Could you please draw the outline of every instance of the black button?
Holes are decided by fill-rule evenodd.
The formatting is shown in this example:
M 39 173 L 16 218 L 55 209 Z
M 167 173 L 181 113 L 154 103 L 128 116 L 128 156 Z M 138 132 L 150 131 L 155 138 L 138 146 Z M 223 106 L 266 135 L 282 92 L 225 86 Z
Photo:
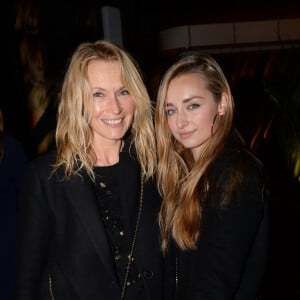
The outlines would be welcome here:
M 153 272 L 151 271 L 145 271 L 143 274 L 145 279 L 149 280 L 150 279 L 153 277 Z

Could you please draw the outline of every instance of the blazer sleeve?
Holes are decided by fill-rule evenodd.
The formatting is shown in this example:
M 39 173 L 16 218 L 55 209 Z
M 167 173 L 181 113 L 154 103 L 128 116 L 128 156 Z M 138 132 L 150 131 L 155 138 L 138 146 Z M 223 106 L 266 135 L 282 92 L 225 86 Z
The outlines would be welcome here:
M 37 290 L 42 271 L 45 267 L 46 261 L 47 245 L 49 237 L 48 214 L 48 210 L 46 202 L 47 198 L 43 191 L 41 180 L 41 178 L 33 164 L 30 164 L 21 186 L 19 205 L 18 227 L 18 231 L 16 255 L 16 278 L 15 280 L 14 299 L 20 300 L 31 299 L 31 300 L 36 298 Z
M 193 263 L 189 266 L 196 269 L 190 273 L 194 274 L 194 278 L 191 278 L 190 282 L 194 282 L 188 289 L 191 293 L 190 300 L 195 299 L 213 299 L 224 300 L 233 299 L 238 292 L 246 265 L 252 249 L 252 245 L 255 239 L 261 223 L 263 215 L 262 187 L 259 179 L 259 175 L 254 169 L 254 173 L 250 171 L 245 180 L 234 197 L 228 204 L 218 207 L 210 207 L 204 215 L 203 220 L 203 225 L 197 251 L 193 251 Z M 214 197 L 223 199 L 224 193 L 216 191 Z M 225 178 L 223 184 L 226 182 Z

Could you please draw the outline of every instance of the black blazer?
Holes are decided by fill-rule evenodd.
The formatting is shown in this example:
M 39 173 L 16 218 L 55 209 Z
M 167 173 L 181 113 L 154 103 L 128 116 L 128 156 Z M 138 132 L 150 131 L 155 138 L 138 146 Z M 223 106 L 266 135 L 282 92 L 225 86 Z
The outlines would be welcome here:
M 62 180 L 62 170 L 59 170 L 57 175 L 50 177 L 51 167 L 55 160 L 56 152 L 51 152 L 31 162 L 23 183 L 20 204 L 20 214 L 15 293 L 16 300 L 50 299 L 51 289 L 55 300 L 81 300 L 120 299 L 121 288 L 117 282 L 113 259 L 99 211 L 94 185 L 85 172 L 68 181 Z M 160 199 L 154 183 L 146 182 L 144 186 L 144 201 L 140 226 L 137 237 L 136 247 L 134 252 L 145 291 L 146 299 L 162 299 L 162 271 L 157 218 L 160 203 Z M 123 151 L 120 155 L 120 187 L 123 191 L 121 197 L 126 197 L 128 205 L 126 212 L 129 220 L 135 225 L 137 205 L 140 195 L 140 169 L 138 163 Z
M 210 180 L 210 193 L 206 199 L 202 198 L 203 216 L 200 238 L 197 244 L 197 250 L 181 251 L 173 243 L 168 252 L 166 258 L 166 284 L 165 289 L 166 299 L 207 300 L 253 300 L 257 299 L 263 280 L 267 259 L 269 243 L 269 220 L 268 209 L 266 200 L 264 176 L 258 163 L 248 151 L 235 145 L 227 145 L 221 156 L 211 166 L 207 174 Z M 240 183 L 239 188 L 227 204 L 221 204 L 227 191 L 227 184 L 232 176 L 238 175 L 237 168 L 241 171 L 244 178 Z

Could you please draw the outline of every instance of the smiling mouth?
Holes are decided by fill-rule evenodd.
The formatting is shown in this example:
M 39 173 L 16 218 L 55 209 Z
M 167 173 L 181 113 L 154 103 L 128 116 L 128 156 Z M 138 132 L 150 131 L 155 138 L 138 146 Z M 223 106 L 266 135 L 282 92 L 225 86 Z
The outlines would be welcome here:
M 179 138 L 184 138 L 182 139 L 190 137 L 192 134 L 192 132 L 182 132 L 177 134 L 181 137 Z
M 119 124 L 121 123 L 123 119 L 116 119 L 112 120 L 105 119 L 101 120 L 104 122 L 103 123 L 110 125 L 114 125 Z

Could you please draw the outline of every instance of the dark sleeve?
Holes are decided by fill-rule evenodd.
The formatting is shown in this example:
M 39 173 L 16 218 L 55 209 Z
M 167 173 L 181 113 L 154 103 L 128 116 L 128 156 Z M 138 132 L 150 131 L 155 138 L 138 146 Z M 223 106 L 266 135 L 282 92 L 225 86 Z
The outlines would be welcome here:
M 195 299 L 199 299 L 203 300 L 208 299 L 227 300 L 232 299 L 237 293 L 242 279 L 245 266 L 262 219 L 263 209 L 263 203 L 261 193 L 261 187 L 258 173 L 250 171 L 247 175 L 241 186 L 230 202 L 223 206 L 219 207 L 210 207 L 204 215 L 202 231 L 197 251 L 193 251 L 194 258 L 190 268 L 195 268 L 192 273 L 196 276 L 190 280 L 193 284 L 188 288 L 191 292 L 190 300 Z M 225 194 L 221 191 L 216 190 L 213 197 L 222 198 Z
M 30 165 L 25 176 L 21 186 L 20 197 L 20 205 L 18 225 L 17 256 L 16 254 L 16 276 L 14 292 L 15 292 L 14 299 L 18 300 L 35 299 L 39 285 L 39 281 L 41 277 L 42 270 L 44 269 L 46 262 L 47 244 L 49 236 L 48 231 L 48 211 L 46 203 L 46 195 L 44 194 L 40 178 L 32 165 Z

